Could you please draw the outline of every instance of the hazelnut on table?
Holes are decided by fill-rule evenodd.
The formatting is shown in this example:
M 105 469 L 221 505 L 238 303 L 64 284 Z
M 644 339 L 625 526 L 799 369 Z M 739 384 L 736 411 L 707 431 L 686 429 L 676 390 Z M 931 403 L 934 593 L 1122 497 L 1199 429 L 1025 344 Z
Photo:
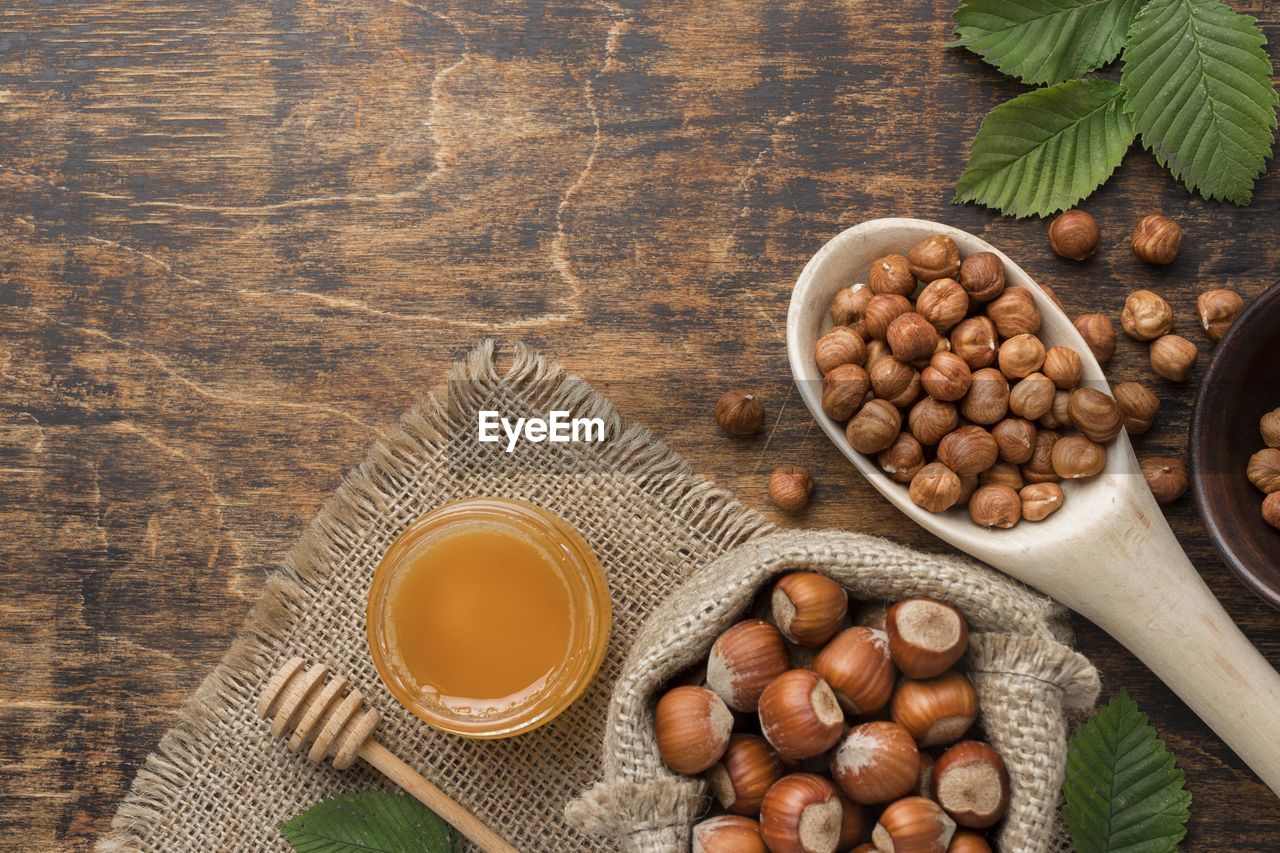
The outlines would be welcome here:
M 1240 295 L 1229 289 L 1215 289 L 1201 293 L 1197 299 L 1197 310 L 1202 326 L 1210 338 L 1216 342 L 1221 339 L 1243 310 L 1245 302 Z
M 1189 482 L 1187 467 L 1183 460 L 1173 457 L 1151 456 L 1140 460 L 1141 471 L 1153 495 L 1158 503 L 1165 504 L 1175 501 L 1186 492 Z
M 1174 382 L 1184 382 L 1190 377 L 1198 357 L 1198 349 L 1195 344 L 1185 338 L 1175 334 L 1167 334 L 1157 339 L 1152 343 L 1149 355 L 1152 368 L 1157 375 Z
M 1099 364 L 1104 365 L 1110 361 L 1114 355 L 1116 348 L 1116 333 L 1111 320 L 1104 314 L 1094 313 L 1082 315 L 1076 319 L 1075 325 Z
M 1120 408 L 1124 427 L 1131 435 L 1140 435 L 1148 432 L 1153 425 L 1160 406 L 1159 398 L 1148 388 L 1136 382 L 1123 382 L 1113 388 L 1114 399 Z
M 1131 238 L 1131 247 L 1135 256 L 1144 262 L 1159 265 L 1169 264 L 1176 258 L 1183 238 L 1183 230 L 1172 218 L 1158 214 L 1145 216 L 1137 225 Z
M 1056 217 L 1050 225 L 1048 235 L 1051 248 L 1058 256 L 1071 260 L 1080 261 L 1092 256 L 1096 250 L 1100 235 L 1100 230 L 1095 218 L 1083 210 L 1069 210 Z
M 1173 325 L 1173 312 L 1167 301 L 1157 293 L 1145 289 L 1132 292 L 1127 298 L 1121 316 L 1121 324 L 1126 334 L 1139 341 L 1151 341 L 1169 333 Z
M 777 466 L 771 473 L 768 482 L 768 494 L 772 503 L 784 512 L 799 512 L 809 504 L 814 488 L 814 483 L 808 471 L 802 467 L 791 465 Z

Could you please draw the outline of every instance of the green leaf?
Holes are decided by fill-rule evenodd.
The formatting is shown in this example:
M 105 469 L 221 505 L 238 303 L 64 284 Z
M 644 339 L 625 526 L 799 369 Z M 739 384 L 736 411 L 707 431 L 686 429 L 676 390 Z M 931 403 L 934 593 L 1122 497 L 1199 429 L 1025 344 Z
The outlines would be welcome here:
M 1146 0 L 964 0 L 955 13 L 957 45 L 964 46 L 1004 73 L 1031 84 L 1055 83 L 1074 79 L 1115 59 L 1123 48 L 1129 27 L 1138 10 Z
M 278 827 L 295 850 L 308 853 L 450 853 L 454 850 L 454 832 L 442 819 L 413 798 L 388 792 L 370 791 L 341 794 L 317 804 Z
M 1174 850 L 1185 835 L 1191 797 L 1184 787 L 1185 775 L 1138 707 L 1122 689 L 1099 713 L 1081 727 L 1071 741 L 1068 755 L 1064 813 L 1071 838 L 1078 853 L 1107 853 L 1114 850 L 1129 853 L 1160 853 Z
M 1135 135 L 1130 117 L 1121 108 L 1123 94 L 1119 86 L 1103 79 L 1072 81 L 1028 92 L 994 108 L 985 118 L 972 146 L 968 168 L 958 182 L 954 203 L 975 201 L 1015 216 L 1046 215 L 1073 206 L 1107 180 L 1123 158 Z
M 1270 79 L 1272 66 L 1263 48 L 1265 38 L 1252 17 L 1235 12 L 1217 0 L 1152 0 L 1136 18 L 1125 49 L 1122 85 L 1126 92 L 1126 109 L 1132 114 L 1145 146 L 1190 189 L 1209 199 L 1224 199 L 1244 206 L 1251 200 L 1253 183 L 1264 170 L 1272 149 L 1278 98 Z

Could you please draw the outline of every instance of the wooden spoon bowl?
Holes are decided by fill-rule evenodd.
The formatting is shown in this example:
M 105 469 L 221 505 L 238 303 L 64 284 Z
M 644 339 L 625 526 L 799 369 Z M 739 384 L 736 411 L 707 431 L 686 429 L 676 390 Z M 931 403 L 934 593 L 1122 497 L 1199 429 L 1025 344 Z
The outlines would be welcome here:
M 1252 646 L 1221 607 L 1186 556 L 1147 487 L 1125 432 L 1108 445 L 1106 470 L 1094 479 L 1064 483 L 1065 505 L 1043 522 L 1024 522 L 1008 530 L 986 530 L 974 524 L 963 509 L 934 514 L 913 504 L 905 486 L 889 479 L 870 458 L 859 453 L 847 442 L 842 425 L 825 416 L 821 407 L 822 375 L 813 357 L 816 340 L 831 327 L 829 303 L 840 289 L 865 280 L 873 260 L 889 253 L 904 254 L 921 239 L 940 233 L 955 239 L 963 256 L 982 251 L 994 252 L 1005 263 L 1007 284 L 1026 287 L 1033 295 L 1043 319 L 1040 335 L 1047 346 L 1067 345 L 1080 355 L 1085 383 L 1109 391 L 1104 374 L 1069 318 L 1031 277 L 995 247 L 959 229 L 926 220 L 895 218 L 866 221 L 835 236 L 807 263 L 794 288 L 787 321 L 788 357 L 801 398 L 829 438 L 882 494 L 910 518 L 949 543 L 1045 593 L 1093 621 L 1137 655 L 1203 719 L 1277 792 L 1280 788 L 1280 676 Z

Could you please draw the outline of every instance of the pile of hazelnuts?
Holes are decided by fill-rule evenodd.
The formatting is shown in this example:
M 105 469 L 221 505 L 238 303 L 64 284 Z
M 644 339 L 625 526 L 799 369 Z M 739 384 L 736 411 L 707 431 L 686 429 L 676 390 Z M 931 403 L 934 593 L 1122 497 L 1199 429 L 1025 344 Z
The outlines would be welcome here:
M 1265 447 L 1252 455 L 1247 466 L 1247 476 L 1251 483 L 1265 495 L 1260 509 L 1264 520 L 1273 527 L 1280 528 L 1280 407 L 1263 415 L 1259 425 L 1260 431 Z
M 907 486 L 913 503 L 937 513 L 965 503 L 974 522 L 986 528 L 1010 528 L 1023 519 L 1040 522 L 1062 506 L 1065 497 L 1058 481 L 1091 477 L 1104 470 L 1107 443 L 1119 433 L 1126 414 L 1121 402 L 1101 390 L 1082 384 L 1082 363 L 1077 351 L 1065 346 L 1046 347 L 1038 336 L 1042 317 L 1028 288 L 1006 285 L 1004 263 L 992 252 L 977 252 L 962 259 L 955 241 L 941 233 L 923 240 L 903 255 L 889 254 L 874 261 L 866 282 L 837 292 L 830 309 L 834 327 L 817 341 L 814 358 L 824 375 L 822 405 L 826 415 L 845 424 L 845 435 L 855 450 L 875 458 L 884 474 Z M 1070 427 L 1079 434 L 1062 435 Z
M 1003 760 L 987 743 L 966 738 L 979 714 L 978 696 L 969 680 L 955 668 L 968 648 L 969 631 L 964 615 L 946 603 L 920 598 L 861 607 L 851 617 L 848 592 L 831 578 L 812 571 L 784 574 L 760 600 L 753 617 L 729 627 L 713 643 L 704 669 L 682 678 L 659 698 L 654 713 L 655 736 L 662 760 L 676 773 L 704 776 L 722 812 L 693 826 L 693 853 L 831 853 L 850 849 L 859 853 L 981 853 L 992 849 L 983 833 L 1003 819 L 1009 804 L 1009 780 Z

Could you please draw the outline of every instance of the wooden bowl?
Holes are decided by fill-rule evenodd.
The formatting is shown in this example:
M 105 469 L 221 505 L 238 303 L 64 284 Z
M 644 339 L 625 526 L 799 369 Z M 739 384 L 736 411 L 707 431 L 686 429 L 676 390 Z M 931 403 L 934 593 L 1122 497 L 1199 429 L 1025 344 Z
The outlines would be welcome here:
M 1259 418 L 1280 405 L 1280 284 L 1253 299 L 1220 342 L 1201 383 L 1192 420 L 1191 445 L 1191 478 L 1195 497 L 1204 525 L 1226 563 L 1245 585 L 1273 607 L 1280 608 L 1280 532 L 1262 520 L 1260 508 L 1263 495 L 1247 480 L 1245 472 L 1249 457 L 1264 446 L 1259 431 Z

